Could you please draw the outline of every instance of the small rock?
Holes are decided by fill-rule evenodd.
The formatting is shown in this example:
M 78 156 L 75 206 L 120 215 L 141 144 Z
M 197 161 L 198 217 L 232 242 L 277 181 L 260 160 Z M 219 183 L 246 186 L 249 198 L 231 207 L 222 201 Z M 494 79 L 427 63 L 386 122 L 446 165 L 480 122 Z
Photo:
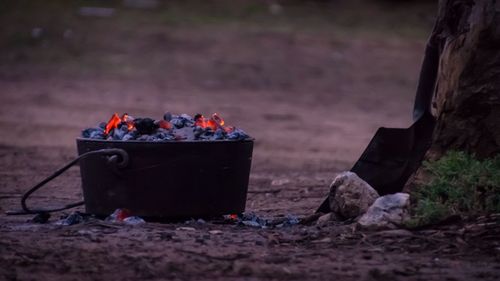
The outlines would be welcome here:
M 376 190 L 371 187 L 371 186 L 356 175 L 355 173 L 347 171 L 339 174 L 334 180 L 330 186 L 330 193 L 329 198 L 331 210 L 345 219 L 355 218 L 365 213 L 367 210 L 379 196 Z
M 325 237 L 327 238 L 324 238 L 316 240 L 311 241 L 311 242 L 316 244 L 327 243 L 331 243 L 332 241 L 333 240 L 329 237 Z
M 331 220 L 332 222 L 333 213 L 329 213 L 325 215 L 320 216 L 316 222 L 316 225 L 319 226 L 323 226 L 327 225 Z
M 221 230 L 210 230 L 209 233 L 213 235 L 219 235 L 223 233 Z
M 324 226 L 328 224 L 330 222 L 338 219 L 336 215 L 335 214 L 330 212 L 331 213 L 328 213 L 319 217 L 316 223 L 316 225 L 320 226 Z
M 124 219 L 123 220 L 124 223 L 130 225 L 135 225 L 144 224 L 145 222 L 145 220 L 137 216 L 130 216 Z
M 358 225 L 362 228 L 367 229 L 395 229 L 409 218 L 409 213 L 408 209 L 410 203 L 409 199 L 410 195 L 406 193 L 396 193 L 379 197 L 367 211 L 358 221 Z
M 262 227 L 262 226 L 259 222 L 247 220 L 240 222 L 244 225 L 252 227 Z
M 196 229 L 192 227 L 179 227 L 175 229 L 178 231 L 196 231 Z
M 84 222 L 85 219 L 81 212 L 75 211 L 77 212 L 72 213 L 64 218 L 62 218 L 58 221 L 54 223 L 57 225 L 69 226 L 71 225 L 78 224 Z

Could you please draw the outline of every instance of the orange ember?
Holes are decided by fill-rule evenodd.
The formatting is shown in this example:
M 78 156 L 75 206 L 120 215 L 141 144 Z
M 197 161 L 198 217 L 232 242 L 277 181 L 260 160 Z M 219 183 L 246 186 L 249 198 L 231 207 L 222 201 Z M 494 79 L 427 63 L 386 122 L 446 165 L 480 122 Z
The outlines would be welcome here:
M 203 128 L 209 128 L 214 131 L 218 129 L 224 130 L 226 133 L 230 133 L 234 131 L 234 127 L 228 126 L 224 126 L 225 122 L 217 113 L 213 113 L 210 119 L 205 118 L 202 114 L 197 114 L 195 117 L 195 124 L 193 125 Z M 116 113 L 114 113 L 107 123 L 104 132 L 106 136 L 114 129 L 118 128 L 119 124 L 125 123 L 129 132 L 135 128 L 134 122 L 134 118 L 130 116 L 126 113 L 121 117 Z M 174 127 L 171 122 L 164 120 L 158 120 L 155 124 L 160 128 L 170 130 Z
M 117 128 L 118 124 L 121 123 L 121 120 L 117 113 L 114 113 L 112 117 L 110 119 L 106 125 L 105 130 L 105 134 L 107 135 L 113 129 Z
M 223 119 L 219 117 L 217 113 L 214 113 L 212 116 L 212 120 L 213 120 L 218 124 L 221 126 L 224 126 L 224 122 L 225 123 Z
M 106 135 L 110 133 L 110 131 L 116 128 L 117 128 L 120 123 L 125 122 L 129 131 L 133 129 L 134 127 L 133 118 L 127 114 L 123 114 L 121 118 L 119 117 L 117 113 L 114 113 L 113 115 L 107 123 L 105 129 L 105 133 Z
M 120 209 L 118 213 L 117 214 L 116 220 L 118 221 L 122 221 L 128 217 L 132 216 L 131 215 L 131 211 L 127 209 Z
M 158 123 L 159 127 L 165 129 L 169 130 L 169 129 L 173 128 L 172 127 L 171 123 L 165 120 L 160 120 Z
M 222 126 L 224 125 L 224 120 L 217 115 L 217 113 L 214 113 L 210 119 L 206 119 L 203 115 L 198 115 L 195 119 L 195 126 L 198 126 L 202 128 L 209 128 L 213 130 L 214 131 L 218 129 L 219 128 L 221 128 L 226 129 Z
M 126 113 L 124 113 L 121 118 L 122 122 L 125 122 L 129 131 L 133 129 L 134 127 L 133 118 Z

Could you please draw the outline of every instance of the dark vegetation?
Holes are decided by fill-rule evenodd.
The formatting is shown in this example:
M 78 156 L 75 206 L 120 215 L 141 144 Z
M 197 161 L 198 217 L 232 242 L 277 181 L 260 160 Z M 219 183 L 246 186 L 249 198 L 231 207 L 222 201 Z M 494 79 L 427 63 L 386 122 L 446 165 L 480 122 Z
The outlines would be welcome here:
M 426 184 L 416 190 L 413 195 L 417 201 L 414 211 L 415 221 L 412 223 L 423 224 L 428 224 L 437 223 L 448 217 L 455 215 L 466 216 L 475 216 L 500 212 L 500 156 L 490 159 L 479 160 L 472 155 L 463 152 L 455 151 L 450 151 L 443 157 L 437 161 L 424 163 L 425 169 L 430 175 L 430 181 Z

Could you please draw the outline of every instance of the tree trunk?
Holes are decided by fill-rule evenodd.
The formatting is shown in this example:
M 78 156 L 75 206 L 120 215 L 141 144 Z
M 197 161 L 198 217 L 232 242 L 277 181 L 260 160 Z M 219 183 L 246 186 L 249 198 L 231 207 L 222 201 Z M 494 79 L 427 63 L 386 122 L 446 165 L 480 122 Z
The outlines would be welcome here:
M 440 158 L 449 150 L 459 150 L 474 154 L 479 158 L 487 158 L 497 155 L 500 151 L 500 4 L 493 0 L 440 0 L 438 16 L 431 40 L 440 50 L 441 54 L 432 108 L 433 114 L 437 119 L 431 146 L 425 156 L 425 160 L 434 160 Z M 421 167 L 408 181 L 405 189 L 409 190 L 428 180 L 425 170 Z
M 460 150 L 472 153 L 481 158 L 494 156 L 500 152 L 500 5 L 493 0 L 466 1 L 462 0 L 445 0 L 440 2 L 440 10 L 436 28 L 436 35 L 442 48 L 433 108 L 437 121 L 432 143 L 427 157 L 437 158 L 441 156 L 448 150 Z

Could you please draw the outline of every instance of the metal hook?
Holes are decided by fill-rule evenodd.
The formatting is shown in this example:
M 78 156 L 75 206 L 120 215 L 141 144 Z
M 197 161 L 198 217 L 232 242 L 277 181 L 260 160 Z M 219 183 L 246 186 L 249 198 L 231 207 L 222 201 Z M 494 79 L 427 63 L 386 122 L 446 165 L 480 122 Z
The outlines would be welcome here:
M 8 215 L 37 214 L 35 213 L 47 213 L 59 211 L 79 206 L 84 204 L 84 201 L 68 204 L 64 206 L 58 208 L 46 209 L 32 209 L 28 208 L 26 202 L 30 195 L 52 180 L 60 175 L 77 163 L 82 159 L 92 155 L 108 155 L 109 157 L 108 162 L 112 161 L 115 168 L 124 168 L 128 165 L 129 161 L 129 155 L 125 150 L 116 148 L 111 148 L 109 149 L 104 149 L 92 151 L 87 152 L 82 154 L 55 172 L 51 175 L 40 182 L 23 194 L 21 201 L 21 206 L 24 211 L 7 212 Z

